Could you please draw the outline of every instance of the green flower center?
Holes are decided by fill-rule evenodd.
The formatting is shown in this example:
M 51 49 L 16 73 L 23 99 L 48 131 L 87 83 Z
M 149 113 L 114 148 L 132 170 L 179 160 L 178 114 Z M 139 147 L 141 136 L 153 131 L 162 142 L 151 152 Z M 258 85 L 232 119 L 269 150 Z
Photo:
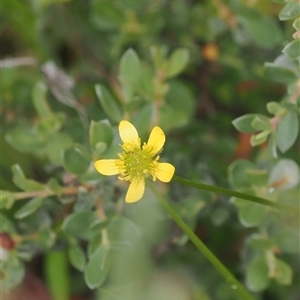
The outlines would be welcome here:
M 131 148 L 128 152 L 128 145 L 124 144 L 122 146 L 124 150 L 123 154 L 119 154 L 119 160 L 117 163 L 121 175 L 120 179 L 128 181 L 138 180 L 139 181 L 143 180 L 146 175 L 149 174 L 152 176 L 153 180 L 156 180 L 156 175 L 158 167 L 158 162 L 159 156 L 151 154 L 150 152 L 144 149 L 137 148 L 133 149 Z

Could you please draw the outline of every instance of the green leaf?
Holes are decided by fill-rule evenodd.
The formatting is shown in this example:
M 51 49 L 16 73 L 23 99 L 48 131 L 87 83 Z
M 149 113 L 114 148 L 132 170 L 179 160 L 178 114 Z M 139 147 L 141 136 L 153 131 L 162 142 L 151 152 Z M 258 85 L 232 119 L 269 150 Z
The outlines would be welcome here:
M 84 252 L 81 247 L 77 246 L 79 245 L 74 245 L 69 248 L 68 253 L 69 258 L 70 262 L 77 270 L 82 271 L 84 270 L 86 263 L 86 258 Z
M 24 277 L 25 273 L 25 267 L 23 263 L 18 259 L 14 259 L 14 261 L 12 261 L 5 266 L 5 268 L 1 268 L 2 277 L 1 280 L 1 288 L 3 294 L 3 290 L 10 290 L 14 287 L 21 283 Z
M 47 228 L 39 232 L 37 241 L 44 251 L 49 251 L 53 246 L 56 241 L 56 235 L 54 231 L 50 228 Z
M 294 111 L 290 110 L 285 116 L 281 118 L 277 127 L 277 142 L 279 150 L 284 153 L 285 152 L 292 147 L 296 140 L 298 135 L 299 129 L 298 115 L 296 111 Z
M 172 53 L 167 66 L 166 74 L 167 78 L 170 78 L 175 76 L 181 73 L 186 66 L 188 62 L 189 58 L 189 51 L 186 49 L 181 48 L 183 49 L 178 49 Z
M 69 215 L 64 221 L 62 225 L 62 229 L 68 234 L 72 236 L 79 237 L 85 237 L 91 233 L 90 226 L 96 219 L 97 221 L 97 217 L 94 212 L 90 211 L 80 211 L 69 214 Z
M 91 161 L 92 159 L 91 153 L 89 151 L 86 147 L 81 144 L 77 143 L 75 143 L 74 146 L 73 145 L 75 151 L 77 152 L 84 158 L 88 161 Z
M 78 147 L 73 146 L 73 147 L 64 151 L 63 156 L 63 162 L 65 167 L 68 172 L 78 175 L 82 174 L 87 171 L 88 168 L 91 162 L 91 161 L 84 157 L 80 151 L 78 151 Z
M 273 240 L 272 240 L 267 237 L 262 236 L 257 234 L 253 234 L 249 239 L 247 242 L 248 242 L 249 246 L 250 246 L 255 249 L 258 250 L 264 251 L 271 250 L 274 246 L 275 245 Z
M 255 203 L 247 203 L 249 204 L 239 209 L 238 215 L 239 219 L 243 226 L 248 227 L 254 227 L 259 225 L 264 221 L 267 214 L 267 207 L 263 205 Z
M 161 107 L 160 112 L 160 123 L 159 125 L 167 131 L 173 129 L 177 127 L 181 127 L 189 123 L 195 111 L 195 106 L 194 97 L 191 92 L 189 88 L 179 80 L 173 80 L 169 82 L 169 90 L 165 97 L 166 101 Z M 152 107 L 152 111 L 154 111 L 154 107 Z
M 98 98 L 103 109 L 104 110 L 108 117 L 110 117 L 113 121 L 118 123 L 122 118 L 122 112 L 120 107 L 116 100 L 108 90 L 108 89 L 103 86 L 104 85 L 96 84 L 95 87 L 96 94 Z
M 300 40 L 298 39 L 296 40 L 295 40 L 286 45 L 282 52 L 288 56 L 292 59 L 295 59 L 299 57 L 300 55 Z M 299 5 L 299 10 L 300 8 L 300 3 Z
M 286 226 L 284 227 L 280 227 L 277 231 L 275 235 L 275 240 L 277 245 L 281 250 L 282 252 L 291 253 L 297 253 L 299 252 L 300 238 L 299 230 Z
M 0 232 L 7 232 L 9 234 L 14 234 L 16 233 L 15 224 L 6 216 L 0 213 L 0 224 L 1 224 L 0 228 Z
M 102 143 L 101 146 L 103 148 L 102 144 L 105 144 L 105 148 L 110 146 L 113 140 L 113 132 L 110 123 L 106 120 L 99 121 L 97 122 L 92 120 L 90 125 L 89 132 L 89 138 L 91 147 L 95 150 L 96 150 L 97 146 L 98 143 Z
M 54 300 L 63 300 L 70 299 L 70 278 L 68 261 L 67 256 L 65 251 L 56 251 L 54 252 L 50 252 L 45 255 L 44 260 L 44 267 L 46 278 L 47 285 L 52 296 Z
M 250 265 L 248 267 L 246 273 L 246 283 L 249 289 L 254 292 L 258 292 L 263 290 L 267 288 L 269 284 L 268 271 L 268 267 L 267 263 L 265 259 L 261 257 L 259 257 L 252 261 Z
M 28 202 L 15 212 L 14 217 L 18 219 L 22 219 L 26 217 L 35 212 L 38 208 L 42 206 L 44 199 L 39 197 L 37 197 L 28 201 Z
M 13 205 L 16 199 L 15 193 L 13 192 L 2 190 L 0 190 L 0 209 L 10 209 Z
M 89 259 L 95 252 L 96 252 L 101 245 L 102 243 L 102 235 L 101 230 L 99 230 L 97 235 L 96 233 L 91 240 L 89 242 L 87 251 Z
M 229 210 L 222 207 L 218 207 L 220 208 L 215 208 L 210 218 L 214 225 L 216 226 L 220 226 L 225 223 L 225 221 L 229 219 L 230 214 Z M 205 205 L 204 201 L 199 203 L 199 199 L 198 202 L 198 207 L 202 204 L 204 208 L 205 206 Z M 199 212 L 196 210 L 194 210 L 194 212 Z
M 300 30 L 300 17 L 299 17 L 294 21 L 293 26 L 296 30 Z
M 277 102 L 268 102 L 267 105 L 267 109 L 270 114 L 272 114 L 276 115 L 283 110 L 285 110 L 285 109 L 282 105 Z
M 254 133 L 258 131 L 257 129 L 253 128 L 253 126 L 251 125 L 253 121 L 256 117 L 266 118 L 265 116 L 256 114 L 246 114 L 248 115 L 244 115 L 233 120 L 232 123 L 237 130 L 243 133 Z
M 101 154 L 105 152 L 107 149 L 107 144 L 103 142 L 99 142 L 95 145 L 95 149 L 94 149 L 97 155 L 101 156 Z M 97 157 L 95 158 L 94 156 L 94 159 L 97 159 L 101 157 Z
M 47 187 L 54 192 L 59 195 L 61 194 L 63 189 L 62 187 L 55 178 L 50 178 L 47 183 Z
M 134 115 L 132 120 L 135 127 L 139 129 L 139 132 L 140 136 L 149 132 L 149 128 L 151 127 L 151 120 L 153 116 L 154 109 L 154 104 L 152 103 L 146 103 L 148 104 L 144 104 Z
M 68 135 L 68 134 L 59 132 L 55 134 L 47 141 L 46 148 L 46 152 L 51 162 L 54 164 L 60 165 L 63 164 L 63 154 L 64 150 L 72 146 L 73 142 L 72 138 Z
M 150 52 L 152 60 L 154 63 L 156 69 L 160 69 L 161 67 L 161 66 L 165 64 L 165 59 L 167 55 L 168 51 L 168 47 L 165 45 L 163 46 L 151 46 L 150 48 Z
M 265 130 L 271 130 L 271 128 L 270 119 L 264 116 L 263 117 L 258 115 L 252 120 L 251 125 L 252 127 L 258 131 Z
M 90 228 L 95 231 L 98 232 L 107 227 L 110 222 L 110 219 L 107 219 L 103 221 L 99 219 L 97 220 L 93 223 L 93 225 L 92 223 Z
M 290 265 L 289 265 L 283 261 L 277 258 L 275 258 L 275 265 L 276 267 L 275 278 L 274 278 L 279 284 L 284 285 L 289 285 L 292 283 L 293 271 Z
M 283 66 L 281 66 L 275 63 L 267 63 L 269 62 L 265 63 L 265 76 L 270 79 L 284 84 L 288 84 L 296 80 L 297 80 L 297 75 L 290 69 Z
M 252 135 L 250 139 L 250 143 L 252 147 L 260 145 L 265 142 L 267 141 L 269 134 L 270 136 L 271 131 L 269 130 L 265 130 L 255 135 Z
M 26 191 L 27 190 L 35 190 L 35 191 L 39 190 L 43 190 L 45 189 L 44 185 L 41 184 L 34 180 L 30 179 L 26 179 L 26 178 L 21 168 L 18 164 L 12 166 L 13 178 L 14 183 L 21 189 Z
M 273 132 L 270 136 L 268 142 L 268 150 L 271 155 L 273 156 L 271 157 L 278 158 L 277 151 L 277 136 L 276 132 Z
M 132 49 L 128 49 L 123 55 L 121 59 L 120 64 L 119 78 L 124 91 L 125 91 L 125 98 L 127 102 L 129 102 L 133 100 L 133 96 L 139 86 L 139 85 L 141 78 L 141 71 L 140 60 L 138 56 L 134 50 Z
M 153 79 L 155 75 L 154 69 L 149 65 L 143 64 L 142 67 L 141 80 L 139 93 L 146 99 L 152 99 L 154 92 L 154 87 L 155 83 L 154 83 Z
M 94 26 L 102 30 L 112 30 L 120 27 L 125 20 L 125 19 L 124 15 L 120 9 L 118 9 L 114 3 L 110 1 L 93 1 L 91 4 L 91 20 Z
M 31 128 L 26 125 L 22 126 L 16 127 L 8 131 L 6 135 L 5 136 L 6 141 L 14 148 L 20 151 L 21 152 L 32 153 L 39 152 L 44 149 L 43 148 L 43 143 L 45 142 L 46 138 L 37 135 L 36 131 L 32 130 Z
M 285 190 L 291 189 L 297 185 L 299 183 L 300 179 L 299 168 L 297 164 L 292 160 L 288 159 L 280 159 L 272 169 L 270 173 L 269 182 L 269 186 L 270 186 L 278 190 L 284 191 Z
M 228 170 L 228 178 L 231 185 L 236 188 L 248 187 L 250 184 L 248 178 L 246 174 L 246 171 L 255 169 L 255 167 L 253 163 L 249 161 L 241 159 L 238 159 L 229 165 Z
M 45 190 L 45 186 L 42 184 L 34 180 L 30 179 L 26 179 L 26 190 L 31 191 L 40 191 Z
M 250 169 L 246 169 L 245 172 L 246 177 L 249 181 L 250 184 L 254 186 L 267 186 L 269 177 L 269 174 L 267 170 Z
M 286 20 L 294 19 L 295 18 L 300 14 L 299 3 L 298 1 L 290 1 L 292 2 L 288 2 L 280 12 L 279 14 L 279 18 L 281 21 Z
M 112 219 L 107 228 L 108 236 L 110 241 L 113 241 L 124 242 L 127 244 L 129 244 L 140 236 L 140 232 L 139 228 L 135 223 L 128 219 L 124 217 L 118 217 L 113 219 Z M 124 234 L 124 232 L 130 232 L 130 238 L 129 236 Z
M 240 21 L 241 21 L 247 30 L 253 41 L 257 45 L 261 47 L 269 48 L 273 47 L 277 44 L 282 41 L 282 33 L 277 24 L 272 18 L 264 16 L 264 17 L 258 13 L 249 13 L 243 17 L 239 16 Z
M 101 286 L 105 281 L 107 277 L 108 273 L 108 258 L 109 250 L 106 248 L 102 246 L 103 247 L 99 247 L 97 251 L 93 254 L 88 263 L 85 270 L 84 274 L 84 278 L 86 283 L 90 289 L 94 289 Z
M 50 135 L 52 135 L 60 130 L 64 124 L 66 120 L 65 114 L 60 112 L 61 113 L 57 113 L 53 114 L 50 116 L 41 120 L 37 123 L 37 131 L 40 135 L 48 137 Z
M 52 116 L 52 112 L 48 104 L 45 96 L 47 91 L 47 86 L 42 82 L 38 82 L 33 88 L 32 95 L 33 99 L 33 103 L 36 110 L 40 118 L 48 118 Z
M 18 164 L 12 166 L 13 180 L 13 181 L 17 187 L 18 186 L 20 189 L 25 190 L 27 189 L 26 180 L 26 178 L 21 168 Z

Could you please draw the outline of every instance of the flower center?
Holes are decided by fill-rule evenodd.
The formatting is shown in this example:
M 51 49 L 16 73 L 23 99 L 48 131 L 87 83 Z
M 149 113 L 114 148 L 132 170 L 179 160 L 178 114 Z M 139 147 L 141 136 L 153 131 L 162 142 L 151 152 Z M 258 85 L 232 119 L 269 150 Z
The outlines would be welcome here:
M 153 154 L 148 151 L 143 146 L 143 149 L 137 148 L 134 149 L 123 143 L 122 147 L 125 151 L 121 154 L 118 154 L 120 159 L 117 163 L 121 176 L 120 179 L 128 181 L 138 180 L 139 181 L 144 180 L 144 177 L 148 174 L 152 175 L 153 180 L 156 180 L 156 175 L 158 168 L 158 162 L 159 156 Z

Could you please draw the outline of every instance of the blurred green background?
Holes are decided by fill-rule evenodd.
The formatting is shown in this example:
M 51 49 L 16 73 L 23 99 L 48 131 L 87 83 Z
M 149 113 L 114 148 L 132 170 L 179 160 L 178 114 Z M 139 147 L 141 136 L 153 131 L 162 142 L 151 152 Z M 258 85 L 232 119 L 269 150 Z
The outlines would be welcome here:
M 210 184 L 230 188 L 299 207 L 299 92 L 299 55 L 280 57 L 282 49 L 291 41 L 295 30 L 292 25 L 299 12 L 296 1 L 244 0 L 221 1 L 177 0 L 1 0 L 1 174 L 0 187 L 2 195 L 1 231 L 9 233 L 15 244 L 8 260 L 1 260 L 3 288 L 6 299 L 41 299 L 66 300 L 70 299 L 173 300 L 239 299 L 235 292 L 202 256 L 162 209 L 148 189 L 141 202 L 127 206 L 124 202 L 125 185 L 114 178 L 106 178 L 96 173 L 91 162 L 101 158 L 113 158 L 120 152 L 117 125 L 121 119 L 129 119 L 135 126 L 145 142 L 153 125 L 160 125 L 166 134 L 167 140 L 161 157 L 176 166 L 176 175 Z M 299 300 L 299 219 L 228 197 L 171 183 L 157 186 L 192 229 L 241 282 L 245 283 L 255 299 Z M 284 103 L 280 107 L 288 116 L 277 131 L 278 143 L 260 139 L 250 143 L 252 133 L 269 129 L 271 122 L 269 102 Z M 244 131 L 231 123 L 234 119 L 250 113 L 260 117 L 260 125 L 267 118 L 267 125 Z M 21 191 L 52 191 L 45 197 L 16 201 Z M 62 188 L 78 187 L 77 193 L 65 195 Z M 293 177 L 286 182 L 280 182 L 285 171 Z M 281 151 L 274 156 L 274 147 Z M 267 134 L 275 135 L 273 127 Z M 14 287 L 11 295 L 5 292 Z

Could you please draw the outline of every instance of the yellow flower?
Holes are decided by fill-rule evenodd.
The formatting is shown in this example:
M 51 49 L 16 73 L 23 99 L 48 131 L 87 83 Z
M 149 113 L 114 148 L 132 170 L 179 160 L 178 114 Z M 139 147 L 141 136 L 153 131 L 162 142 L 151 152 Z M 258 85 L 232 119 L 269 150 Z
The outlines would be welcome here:
M 135 127 L 130 122 L 122 120 L 119 125 L 119 133 L 123 143 L 121 146 L 123 149 L 123 153 L 118 155 L 120 159 L 105 159 L 96 161 L 94 165 L 98 172 L 104 175 L 113 175 L 120 174 L 118 179 L 122 180 L 129 181 L 130 185 L 126 195 L 125 201 L 128 203 L 132 203 L 141 199 L 144 193 L 145 187 L 145 178 L 150 175 L 154 182 L 157 178 L 163 182 L 169 182 L 172 178 L 175 170 L 174 166 L 168 163 L 159 163 L 159 155 L 165 142 L 165 135 L 161 128 L 157 126 L 154 127 L 151 132 L 147 143 L 144 143 L 141 148 L 141 140 Z

